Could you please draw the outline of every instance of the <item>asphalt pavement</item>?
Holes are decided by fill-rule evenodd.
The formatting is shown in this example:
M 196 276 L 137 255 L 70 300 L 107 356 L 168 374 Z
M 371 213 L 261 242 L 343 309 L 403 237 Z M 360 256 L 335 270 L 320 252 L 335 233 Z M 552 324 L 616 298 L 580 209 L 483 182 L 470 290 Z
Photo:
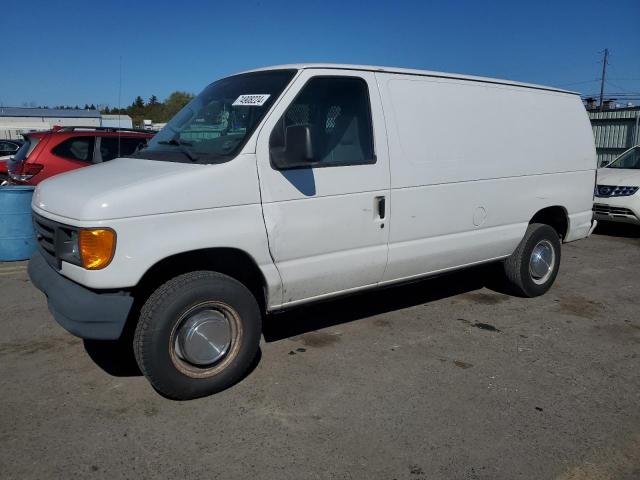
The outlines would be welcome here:
M 605 228 L 588 239 L 563 246 L 561 271 L 550 293 L 532 300 L 504 295 L 492 268 L 481 268 L 302 308 L 267 318 L 260 357 L 245 380 L 216 396 L 187 402 L 169 401 L 155 392 L 137 370 L 129 352 L 109 343 L 85 342 L 66 333 L 49 315 L 44 296 L 29 284 L 25 262 L 0 264 L 0 478 L 30 479 L 55 478 L 362 479 L 430 480 L 435 479 L 526 479 L 587 480 L 640 479 L 640 228 Z

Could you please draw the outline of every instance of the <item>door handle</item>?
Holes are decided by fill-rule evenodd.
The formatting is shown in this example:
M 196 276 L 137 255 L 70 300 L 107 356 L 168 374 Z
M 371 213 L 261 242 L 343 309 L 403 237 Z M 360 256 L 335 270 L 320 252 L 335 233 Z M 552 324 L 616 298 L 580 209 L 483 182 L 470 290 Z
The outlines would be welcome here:
M 384 219 L 385 217 L 386 202 L 384 196 L 378 196 L 380 197 L 376 197 L 377 206 L 379 219 Z

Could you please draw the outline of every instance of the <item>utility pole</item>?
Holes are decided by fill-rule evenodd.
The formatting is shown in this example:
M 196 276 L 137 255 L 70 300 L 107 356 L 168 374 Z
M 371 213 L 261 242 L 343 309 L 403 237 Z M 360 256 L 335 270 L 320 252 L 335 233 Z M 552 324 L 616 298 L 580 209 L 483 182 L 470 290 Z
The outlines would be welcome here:
M 604 93 L 604 89 L 606 72 L 606 68 L 608 59 L 608 55 L 609 53 L 608 48 L 605 48 L 604 52 L 602 70 L 601 82 L 600 91 L 600 96 L 599 101 L 600 107 L 600 111 L 603 111 L 604 107 L 603 99 Z

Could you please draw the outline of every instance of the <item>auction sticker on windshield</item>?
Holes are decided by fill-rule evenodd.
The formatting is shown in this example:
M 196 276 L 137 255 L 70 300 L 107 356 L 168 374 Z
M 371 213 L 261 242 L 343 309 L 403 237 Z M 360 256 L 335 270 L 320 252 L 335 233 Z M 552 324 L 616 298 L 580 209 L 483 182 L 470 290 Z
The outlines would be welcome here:
M 267 101 L 271 94 L 244 94 L 246 95 L 241 95 L 233 102 L 232 106 L 261 106 Z

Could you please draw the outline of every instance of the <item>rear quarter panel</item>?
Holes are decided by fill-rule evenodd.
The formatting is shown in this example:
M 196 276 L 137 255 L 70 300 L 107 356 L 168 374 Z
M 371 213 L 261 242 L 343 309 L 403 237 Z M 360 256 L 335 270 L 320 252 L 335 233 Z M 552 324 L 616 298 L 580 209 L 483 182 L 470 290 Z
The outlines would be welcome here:
M 57 135 L 53 134 L 46 137 L 39 143 L 34 151 L 27 159 L 27 163 L 38 163 L 44 166 L 42 170 L 28 182 L 34 186 L 44 180 L 63 173 L 92 165 L 92 163 L 78 161 L 64 158 L 58 156 L 53 153 L 54 148 L 73 136 L 65 135 Z

